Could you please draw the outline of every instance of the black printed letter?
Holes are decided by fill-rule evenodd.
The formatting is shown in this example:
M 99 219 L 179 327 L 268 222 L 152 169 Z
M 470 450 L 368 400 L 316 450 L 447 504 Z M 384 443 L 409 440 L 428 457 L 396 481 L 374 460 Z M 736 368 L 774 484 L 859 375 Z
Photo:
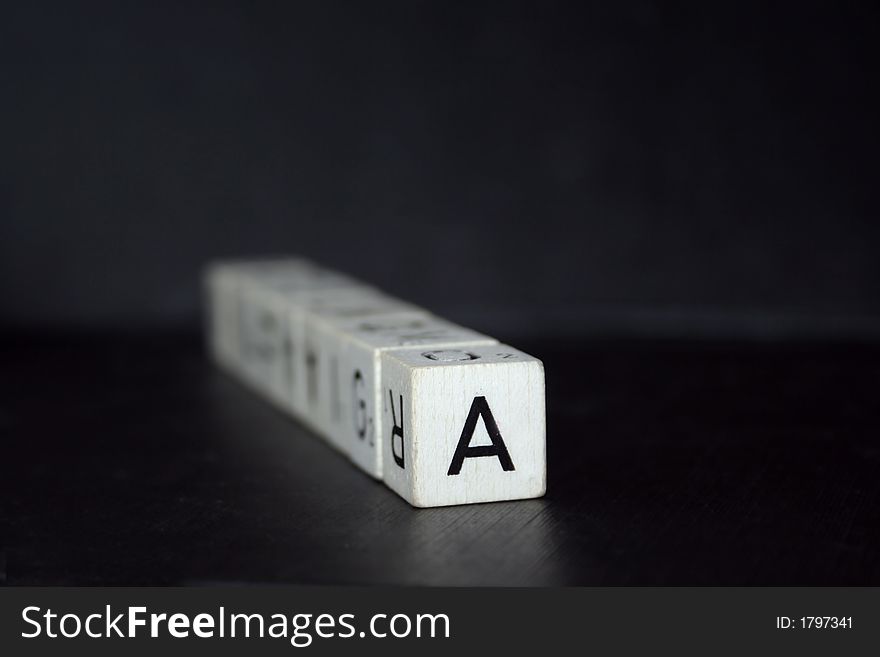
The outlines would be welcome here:
M 391 405 L 392 419 L 391 448 L 392 454 L 395 462 L 399 467 L 404 468 L 404 432 L 403 409 L 403 404 L 402 395 L 399 396 L 400 402 L 400 424 L 398 427 L 395 411 L 392 392 L 389 388 L 389 398 Z M 397 435 L 400 439 L 400 453 L 398 454 L 395 448 L 395 438 Z
M 353 409 L 354 411 L 354 428 L 359 439 L 364 440 L 366 435 L 367 423 L 366 406 L 366 402 L 363 396 L 363 392 L 365 385 L 361 371 L 358 369 L 354 371 L 353 380 L 353 398 L 355 401 Z
M 485 397 L 477 396 L 473 401 L 447 475 L 459 475 L 465 458 L 497 456 L 504 471 L 513 471 L 515 468 Z M 492 446 L 469 446 L 474 433 L 479 415 L 482 416 L 489 435 L 492 442 Z

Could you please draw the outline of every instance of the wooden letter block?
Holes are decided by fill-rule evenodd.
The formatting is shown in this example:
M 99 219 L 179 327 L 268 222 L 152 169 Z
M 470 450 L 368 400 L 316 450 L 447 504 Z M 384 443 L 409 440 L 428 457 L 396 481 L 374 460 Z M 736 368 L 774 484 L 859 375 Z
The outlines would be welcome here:
M 424 507 L 541 497 L 546 489 L 545 409 L 543 364 L 537 359 L 503 344 L 441 349 L 426 348 L 384 351 L 381 356 L 380 390 L 383 400 L 383 477 L 386 484 L 414 506 Z
M 497 340 L 420 311 L 355 317 L 325 318 L 323 322 L 323 332 L 327 352 L 338 355 L 334 379 L 339 389 L 332 395 L 335 402 L 327 430 L 340 439 L 353 462 L 366 472 L 377 478 L 382 478 L 382 442 L 385 436 L 382 414 L 382 397 L 379 385 L 381 366 L 381 354 L 386 351 L 418 347 L 431 348 L 496 344 Z
M 210 351 L 215 361 L 231 372 L 237 372 L 239 340 L 238 332 L 239 326 L 239 315 L 235 273 L 228 268 L 220 266 L 214 266 L 207 269 L 204 278 L 205 297 L 207 302 L 206 315 L 208 343 Z
M 299 258 L 246 261 L 223 261 L 211 264 L 205 271 L 204 282 L 206 294 L 209 344 L 213 357 L 228 370 L 240 375 L 244 375 L 241 350 L 242 298 L 242 289 L 249 281 L 253 285 L 254 281 L 282 278 L 301 282 L 306 278 L 320 277 L 323 271 L 310 262 Z
M 238 302 L 239 316 L 239 354 L 240 368 L 243 378 L 257 389 L 267 394 L 273 402 L 289 409 L 293 382 L 293 345 L 290 341 L 289 314 L 291 308 L 315 295 L 322 296 L 349 293 L 360 288 L 351 279 L 312 268 L 306 269 L 287 268 L 243 276 L 239 288 Z
M 332 331 L 328 331 L 329 323 L 340 318 L 364 318 L 414 309 L 412 305 L 385 295 L 374 289 L 363 287 L 324 293 L 318 292 L 299 298 L 289 312 L 289 330 L 293 356 L 294 386 L 293 407 L 296 413 L 335 447 L 345 452 L 347 448 L 335 429 L 341 419 L 338 340 Z

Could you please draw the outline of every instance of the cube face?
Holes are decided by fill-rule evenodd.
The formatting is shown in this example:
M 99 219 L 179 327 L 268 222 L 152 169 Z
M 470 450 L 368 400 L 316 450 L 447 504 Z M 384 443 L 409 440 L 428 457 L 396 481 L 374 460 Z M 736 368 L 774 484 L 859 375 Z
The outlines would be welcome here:
M 215 360 L 229 370 L 236 371 L 238 361 L 240 316 L 235 276 L 229 272 L 221 269 L 210 269 L 205 277 L 204 284 L 207 299 L 206 318 L 207 324 L 206 329 L 210 351 Z
M 329 428 L 340 438 L 353 462 L 366 472 L 376 478 L 382 478 L 383 466 L 382 442 L 385 436 L 379 380 L 381 369 L 381 353 L 392 350 L 413 348 L 417 345 L 437 347 L 462 345 L 488 345 L 498 343 L 495 339 L 438 318 L 424 312 L 408 312 L 343 319 L 331 322 L 328 331 L 334 341 L 329 347 L 338 355 L 338 373 L 336 377 L 340 390 L 334 397 L 338 405 L 334 422 Z
M 340 438 L 346 445 L 349 458 L 361 469 L 375 478 L 382 479 L 382 451 L 379 445 L 383 436 L 379 426 L 381 419 L 376 410 L 380 400 L 377 388 L 378 379 L 377 374 L 380 368 L 380 352 L 346 340 L 340 353 L 340 373 L 339 378 L 342 384 L 342 406 L 341 411 L 342 421 L 338 427 Z
M 241 345 L 243 337 L 241 333 L 243 319 L 242 294 L 249 288 L 263 289 L 270 281 L 292 281 L 301 286 L 305 285 L 306 281 L 321 280 L 327 276 L 339 276 L 319 268 L 309 261 L 299 258 L 278 258 L 246 261 L 231 260 L 214 263 L 206 269 L 204 280 L 208 298 L 208 334 L 211 351 L 215 358 L 227 368 L 251 379 L 242 363 Z M 246 321 L 255 322 L 256 318 L 248 317 Z M 252 314 L 256 311 L 252 309 L 246 312 Z
M 281 280 L 292 281 L 301 286 L 312 280 L 322 280 L 328 276 L 335 277 L 340 276 L 322 269 L 302 258 L 277 258 L 254 260 L 226 260 L 213 263 L 205 269 L 204 284 L 207 295 L 208 340 L 213 357 L 229 370 L 242 375 L 244 370 L 241 360 L 242 292 L 250 287 L 264 288 L 267 282 Z
M 289 314 L 289 329 L 294 357 L 293 368 L 300 375 L 294 382 L 294 408 L 311 426 L 324 435 L 329 443 L 346 453 L 347 447 L 340 435 L 340 428 L 343 422 L 341 407 L 342 383 L 340 376 L 340 335 L 333 327 L 335 321 L 363 319 L 396 312 L 410 311 L 414 306 L 367 288 L 330 293 L 317 293 L 306 299 L 299 299 L 297 305 Z
M 350 294 L 357 289 L 344 276 L 325 275 L 310 269 L 287 267 L 281 270 L 276 269 L 264 277 L 249 274 L 241 277 L 238 283 L 236 299 L 239 316 L 238 331 L 239 345 L 238 354 L 239 370 L 247 382 L 257 389 L 267 394 L 271 400 L 285 408 L 289 408 L 294 383 L 295 345 L 291 339 L 290 318 L 289 309 L 303 299 Z
M 239 360 L 242 374 L 251 385 L 260 390 L 268 393 L 276 387 L 278 375 L 276 371 L 283 358 L 284 344 L 284 314 L 278 300 L 271 294 L 259 288 L 249 291 L 243 290 L 239 297 L 239 335 L 240 339 Z
M 386 484 L 415 506 L 425 507 L 529 498 L 543 496 L 546 486 L 545 403 L 543 366 L 539 360 L 504 344 L 446 349 L 391 350 L 382 353 L 380 384 L 383 412 L 383 477 Z

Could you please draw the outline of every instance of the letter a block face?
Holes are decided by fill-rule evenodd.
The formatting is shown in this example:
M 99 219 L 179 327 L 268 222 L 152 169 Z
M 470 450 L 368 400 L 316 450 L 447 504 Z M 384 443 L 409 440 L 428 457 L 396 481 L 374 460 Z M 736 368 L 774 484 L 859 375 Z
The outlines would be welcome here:
M 383 475 L 387 485 L 416 507 L 427 507 L 541 497 L 546 489 L 545 406 L 543 365 L 539 360 L 511 347 L 496 344 L 442 349 L 413 349 L 389 351 L 382 354 L 381 391 L 383 398 Z

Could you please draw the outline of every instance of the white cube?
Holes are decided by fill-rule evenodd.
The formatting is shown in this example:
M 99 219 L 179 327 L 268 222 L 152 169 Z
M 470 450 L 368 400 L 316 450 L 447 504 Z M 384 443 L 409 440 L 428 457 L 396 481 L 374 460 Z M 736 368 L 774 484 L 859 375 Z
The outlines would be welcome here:
M 340 336 L 334 325 L 338 322 L 365 320 L 395 313 L 408 312 L 425 312 L 412 305 L 395 298 L 376 293 L 358 292 L 352 293 L 317 294 L 290 314 L 290 329 L 295 353 L 297 344 L 302 344 L 300 355 L 294 366 L 300 375 L 294 407 L 302 417 L 334 446 L 347 453 L 348 445 L 343 439 L 340 429 L 342 410 L 342 380 L 340 376 Z
M 325 429 L 341 442 L 342 448 L 359 467 L 376 478 L 382 478 L 382 441 L 385 434 L 382 422 L 382 398 L 379 387 L 381 367 L 381 354 L 386 351 L 418 347 L 433 348 L 473 345 L 488 345 L 498 343 L 495 339 L 436 317 L 423 310 L 353 317 L 322 315 L 312 320 L 315 330 L 320 329 L 325 353 L 331 354 L 329 378 L 336 391 L 331 388 L 329 413 L 325 420 Z
M 381 356 L 380 392 L 383 400 L 383 478 L 386 484 L 414 506 L 424 507 L 541 497 L 546 489 L 545 399 L 543 364 L 539 360 L 511 347 L 497 344 L 450 349 L 425 348 L 384 351 Z
M 234 272 L 222 267 L 212 267 L 207 269 L 204 279 L 205 296 L 207 304 L 205 315 L 205 331 L 210 352 L 215 361 L 228 370 L 236 371 L 239 349 L 239 321 L 238 298 L 236 291 L 237 277 Z
M 203 281 L 206 293 L 207 306 L 206 311 L 208 343 L 213 358 L 227 369 L 239 374 L 243 373 L 241 369 L 241 290 L 243 284 L 264 278 L 280 277 L 301 280 L 306 276 L 315 276 L 322 270 L 310 262 L 300 258 L 248 260 L 228 260 L 211 263 L 206 269 Z
M 267 394 L 271 400 L 284 407 L 289 408 L 294 382 L 295 346 L 290 339 L 292 334 L 289 325 L 291 310 L 299 308 L 313 297 L 340 294 L 375 294 L 372 290 L 347 277 L 310 268 L 299 271 L 289 270 L 258 275 L 251 273 L 242 276 L 238 284 L 237 292 L 239 319 L 239 371 L 242 377 L 255 388 Z

